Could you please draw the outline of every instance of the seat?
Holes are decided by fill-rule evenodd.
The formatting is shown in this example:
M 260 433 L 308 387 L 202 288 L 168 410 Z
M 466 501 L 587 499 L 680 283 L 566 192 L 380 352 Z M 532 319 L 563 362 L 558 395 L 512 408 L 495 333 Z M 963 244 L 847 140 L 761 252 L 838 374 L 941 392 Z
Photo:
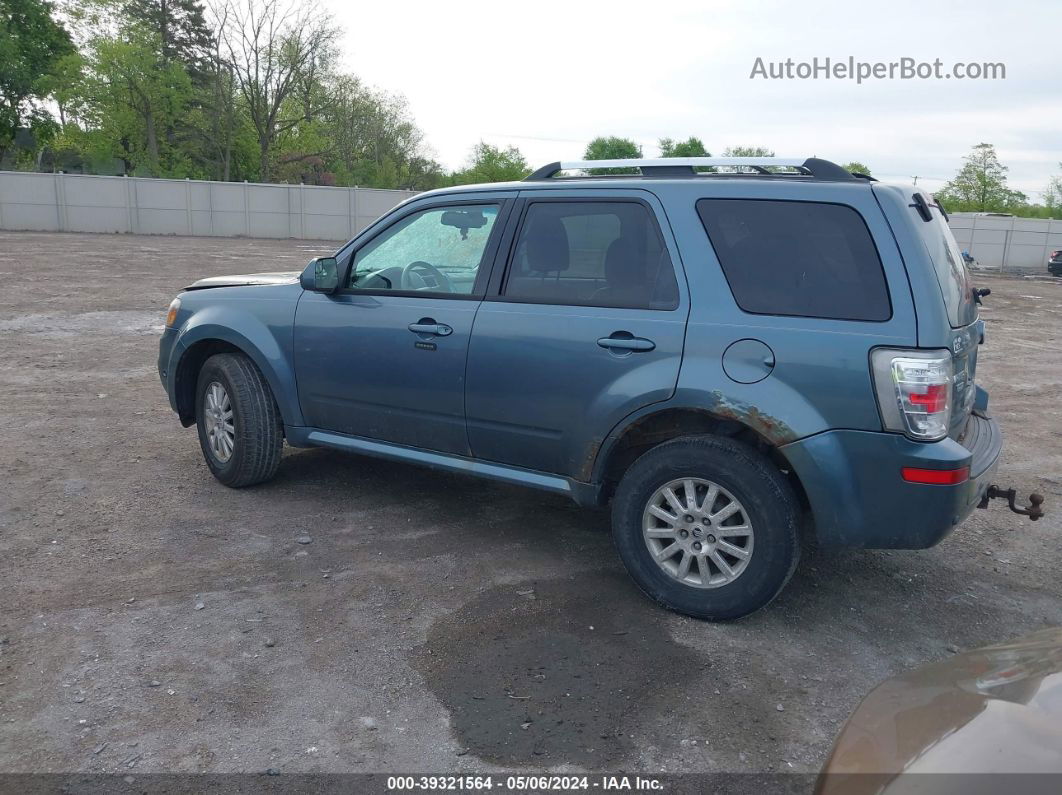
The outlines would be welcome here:
M 556 296 L 557 286 L 547 281 L 547 275 L 554 274 L 559 280 L 559 273 L 570 269 L 570 246 L 567 230 L 559 217 L 543 213 L 535 216 L 523 240 L 524 275 L 514 275 L 506 289 L 506 293 L 536 300 Z
M 631 236 L 621 236 L 612 242 L 606 251 L 604 262 L 604 274 L 607 284 L 593 294 L 592 299 L 595 303 L 620 306 L 635 306 L 645 304 L 647 300 L 648 282 L 644 258 L 639 254 L 636 240 Z
M 526 237 L 526 254 L 528 270 L 542 274 L 565 271 L 570 267 L 570 249 L 567 231 L 559 216 L 539 215 L 535 219 Z

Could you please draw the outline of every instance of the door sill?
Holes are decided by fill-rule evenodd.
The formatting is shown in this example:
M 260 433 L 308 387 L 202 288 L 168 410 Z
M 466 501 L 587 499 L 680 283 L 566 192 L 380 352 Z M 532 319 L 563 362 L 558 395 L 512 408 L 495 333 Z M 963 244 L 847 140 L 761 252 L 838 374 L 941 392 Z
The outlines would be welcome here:
M 597 488 L 556 475 L 429 450 L 395 444 L 308 427 L 286 426 L 285 431 L 289 444 L 296 447 L 319 446 L 386 459 L 423 465 L 439 470 L 462 473 L 565 495 L 582 504 L 597 504 L 596 496 Z

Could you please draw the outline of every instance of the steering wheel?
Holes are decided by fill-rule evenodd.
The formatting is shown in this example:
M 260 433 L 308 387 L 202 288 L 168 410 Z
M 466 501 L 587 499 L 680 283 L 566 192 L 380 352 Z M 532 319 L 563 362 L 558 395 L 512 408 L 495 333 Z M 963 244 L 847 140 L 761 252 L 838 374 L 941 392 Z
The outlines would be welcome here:
M 400 280 L 400 289 L 405 290 L 417 290 L 426 289 L 444 292 L 453 292 L 451 283 L 448 277 L 436 267 L 425 261 L 413 261 L 402 269 Z M 419 284 L 414 282 L 415 275 Z

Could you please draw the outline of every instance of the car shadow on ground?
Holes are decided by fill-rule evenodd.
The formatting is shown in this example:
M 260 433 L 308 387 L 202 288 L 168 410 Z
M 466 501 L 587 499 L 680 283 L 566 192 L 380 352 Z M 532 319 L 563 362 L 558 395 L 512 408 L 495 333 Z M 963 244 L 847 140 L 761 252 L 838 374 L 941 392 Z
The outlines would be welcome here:
M 838 688 L 848 683 L 857 695 L 889 673 L 947 654 L 946 642 L 982 644 L 977 628 L 987 615 L 1015 610 L 1006 604 L 986 604 L 944 554 L 934 551 L 912 552 L 813 549 L 805 556 L 790 583 L 774 603 L 750 617 L 719 626 L 675 616 L 647 599 L 626 575 L 610 541 L 608 510 L 583 510 L 563 497 L 404 464 L 351 456 L 324 449 L 288 453 L 273 486 L 260 487 L 263 497 L 293 489 L 313 496 L 323 514 L 376 516 L 365 530 L 371 547 L 389 557 L 421 533 L 432 536 L 426 559 L 452 555 L 466 570 L 490 573 L 478 579 L 469 573 L 456 608 L 433 619 L 424 642 L 408 658 L 438 700 L 447 707 L 455 737 L 476 756 L 501 765 L 571 763 L 593 768 L 628 759 L 646 739 L 635 736 L 648 715 L 690 714 L 689 689 L 676 687 L 672 672 L 683 671 L 693 689 L 720 695 L 693 708 L 706 733 L 723 710 L 773 738 L 801 714 L 775 711 L 775 703 L 801 696 L 793 681 L 819 670 L 829 652 L 856 662 L 834 670 Z M 948 611 L 919 610 L 930 600 L 948 602 Z M 423 598 L 432 599 L 430 581 L 422 589 Z M 842 707 L 854 707 L 854 693 Z M 1008 623 L 1019 623 L 1020 610 Z
M 585 565 L 568 566 L 572 557 L 563 547 L 576 544 L 598 572 L 622 574 L 622 565 L 611 547 L 609 510 L 581 508 L 565 497 L 467 476 L 401 463 L 316 449 L 292 451 L 286 455 L 276 480 L 254 489 L 263 493 L 297 491 L 313 497 L 324 513 L 357 510 L 360 515 L 401 506 L 409 509 L 420 528 L 446 536 L 437 540 L 441 552 L 459 552 L 469 543 L 489 554 L 493 544 L 499 550 L 512 543 L 556 555 L 556 569 L 583 572 Z M 891 605 L 913 603 L 948 592 L 953 569 L 939 547 L 929 550 L 898 551 L 822 548 L 807 544 L 794 576 L 778 598 L 764 611 L 730 624 L 755 624 L 772 611 L 813 615 L 827 606 L 845 606 L 852 611 L 873 615 L 875 605 L 864 602 L 868 597 L 883 598 Z M 966 583 L 946 598 L 956 611 L 977 601 Z M 985 566 L 979 585 L 1004 579 Z M 638 591 L 632 581 L 620 580 L 618 586 L 627 591 Z

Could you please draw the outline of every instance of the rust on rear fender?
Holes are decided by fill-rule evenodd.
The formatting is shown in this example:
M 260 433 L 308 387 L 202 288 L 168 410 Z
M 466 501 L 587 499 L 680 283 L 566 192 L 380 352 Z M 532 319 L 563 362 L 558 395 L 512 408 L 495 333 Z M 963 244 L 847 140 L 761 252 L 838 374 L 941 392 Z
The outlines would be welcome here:
M 787 423 L 749 404 L 728 398 L 721 391 L 715 391 L 710 394 L 714 401 L 711 405 L 694 409 L 686 407 L 680 410 L 695 412 L 712 421 L 723 421 L 724 425 L 736 425 L 729 429 L 717 429 L 715 425 L 706 425 L 703 429 L 690 432 L 712 432 L 717 430 L 725 435 L 736 432 L 739 426 L 750 428 L 772 446 L 780 446 L 796 440 L 798 436 Z M 604 440 L 593 439 L 586 449 L 577 469 L 579 481 L 591 482 L 599 454 L 603 447 L 607 455 L 611 455 L 616 446 L 635 429 L 659 416 L 659 412 L 639 418 L 630 423 L 617 435 Z M 674 437 L 675 432 L 671 432 L 658 440 L 663 441 Z M 606 444 L 611 439 L 615 444 Z M 667 412 L 673 409 L 662 409 Z
M 787 423 L 762 411 L 756 406 L 727 397 L 719 389 L 710 393 L 717 402 L 708 410 L 711 414 L 741 423 L 754 430 L 774 446 L 780 446 L 796 440 L 798 436 Z

